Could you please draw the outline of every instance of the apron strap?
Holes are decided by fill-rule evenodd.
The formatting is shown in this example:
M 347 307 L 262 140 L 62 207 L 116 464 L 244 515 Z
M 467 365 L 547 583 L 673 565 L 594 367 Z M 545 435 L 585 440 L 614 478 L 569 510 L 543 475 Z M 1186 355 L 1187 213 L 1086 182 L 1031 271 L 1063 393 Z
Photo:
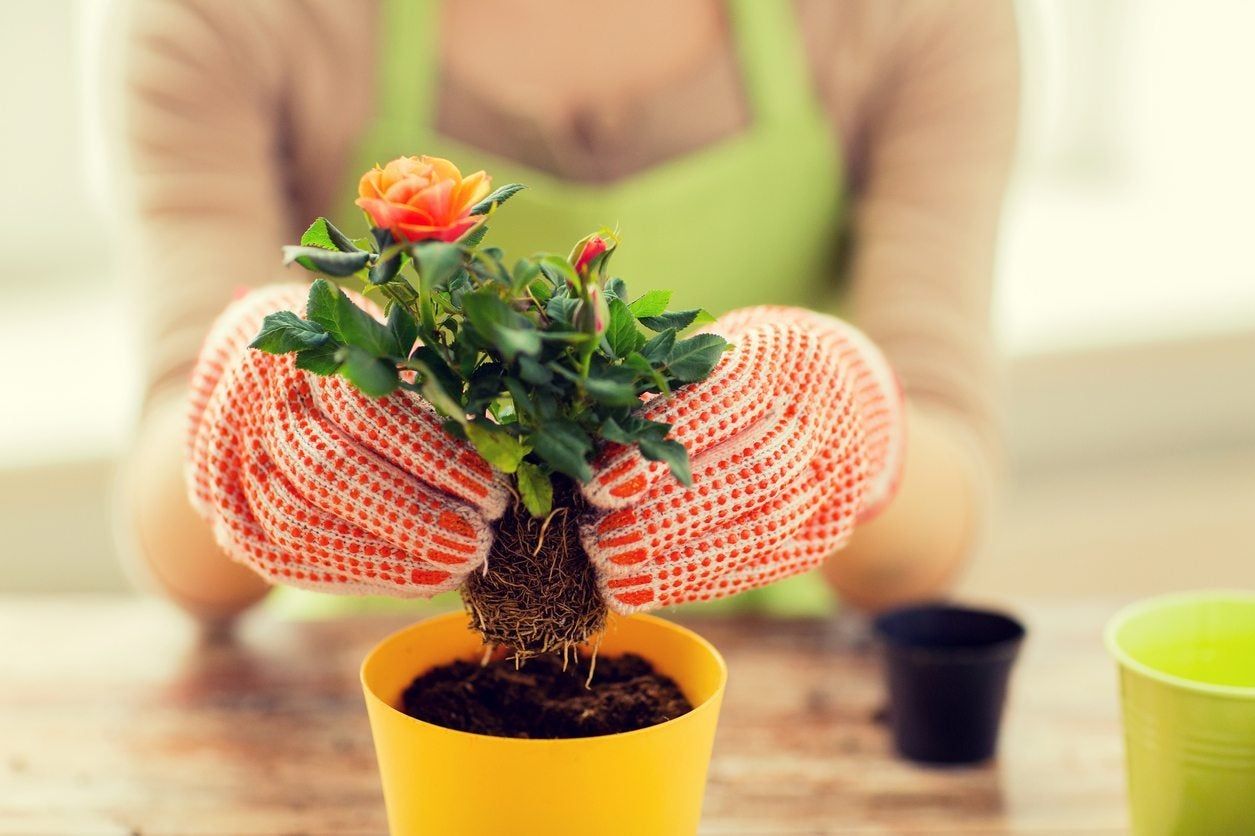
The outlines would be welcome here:
M 741 69 L 754 121 L 760 124 L 769 124 L 795 119 L 800 115 L 816 115 L 819 111 L 813 89 L 813 83 L 793 4 L 782 0 L 731 0 L 728 4 L 732 34 L 736 42 Z
M 377 116 L 411 136 L 427 134 L 434 118 L 438 90 L 439 18 L 436 0 L 382 0 L 379 32 Z

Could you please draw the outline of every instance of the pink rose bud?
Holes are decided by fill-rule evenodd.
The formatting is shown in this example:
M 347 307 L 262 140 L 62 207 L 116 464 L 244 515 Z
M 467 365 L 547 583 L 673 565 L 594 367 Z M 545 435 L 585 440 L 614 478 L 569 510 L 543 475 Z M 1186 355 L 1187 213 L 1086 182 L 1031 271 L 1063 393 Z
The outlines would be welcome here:
M 575 325 L 582 331 L 598 338 L 604 334 L 608 327 L 610 315 L 608 305 L 602 287 L 595 279 L 586 283 L 584 296 L 576 306 L 573 317 Z
M 594 236 L 587 241 L 584 246 L 574 265 L 575 271 L 579 276 L 584 277 L 587 275 L 588 268 L 591 261 L 606 250 L 607 246 L 605 240 L 600 236 Z

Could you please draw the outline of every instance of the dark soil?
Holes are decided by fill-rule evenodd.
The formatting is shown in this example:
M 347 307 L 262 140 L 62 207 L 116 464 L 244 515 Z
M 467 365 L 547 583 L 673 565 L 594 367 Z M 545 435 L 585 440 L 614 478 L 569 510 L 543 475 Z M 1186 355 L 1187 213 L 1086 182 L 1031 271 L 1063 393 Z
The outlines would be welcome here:
M 592 684 L 588 686 L 588 660 L 571 661 L 565 671 L 560 656 L 533 656 L 518 668 L 513 658 L 502 658 L 485 665 L 470 661 L 458 661 L 432 669 L 416 678 L 403 694 L 403 710 L 412 717 L 455 730 L 505 737 L 546 739 L 583 737 L 631 731 L 655 725 L 684 714 L 693 708 L 673 680 L 654 671 L 649 662 L 633 653 L 615 657 L 597 657 Z
M 479 632 L 486 645 L 506 648 L 521 659 L 544 654 L 564 654 L 604 630 L 607 613 L 592 564 L 580 544 L 579 525 L 587 506 L 572 480 L 559 476 L 554 479 L 554 513 L 547 519 L 533 518 L 520 502 L 514 503 L 497 523 L 493 543 L 483 569 L 470 572 L 461 590 L 473 629 Z

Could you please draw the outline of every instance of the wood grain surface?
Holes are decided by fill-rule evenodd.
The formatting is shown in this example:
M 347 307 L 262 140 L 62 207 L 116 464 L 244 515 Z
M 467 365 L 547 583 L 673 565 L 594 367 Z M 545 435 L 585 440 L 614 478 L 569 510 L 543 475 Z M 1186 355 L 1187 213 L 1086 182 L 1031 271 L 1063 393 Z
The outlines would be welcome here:
M 204 641 L 184 618 L 161 603 L 128 598 L 0 598 L 0 834 L 365 834 L 385 832 L 384 812 L 357 672 L 366 649 L 406 619 L 378 617 L 313 622 L 285 621 L 263 612 L 246 619 L 233 641 Z M 718 645 L 729 662 L 730 681 L 711 768 L 702 829 L 707 834 L 952 833 L 1123 832 L 1126 821 L 1115 673 L 1101 645 L 1101 627 L 1119 601 L 1040 601 L 1013 602 L 1031 632 L 1014 677 L 1000 755 L 995 762 L 974 768 L 924 768 L 893 757 L 886 729 L 876 720 L 884 697 L 876 657 L 858 620 L 810 621 L 683 619 Z

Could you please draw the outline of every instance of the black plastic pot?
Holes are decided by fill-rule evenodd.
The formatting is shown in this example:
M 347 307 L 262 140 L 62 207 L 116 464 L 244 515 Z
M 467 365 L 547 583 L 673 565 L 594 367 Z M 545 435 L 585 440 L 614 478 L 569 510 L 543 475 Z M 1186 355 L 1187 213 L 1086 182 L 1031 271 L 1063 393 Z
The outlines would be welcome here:
M 1022 624 L 1010 615 L 940 604 L 905 607 L 882 615 L 875 620 L 875 630 L 882 643 L 889 698 L 888 717 L 897 751 L 910 760 L 943 764 L 974 763 L 989 759 L 995 752 L 1009 676 L 1026 631 Z

